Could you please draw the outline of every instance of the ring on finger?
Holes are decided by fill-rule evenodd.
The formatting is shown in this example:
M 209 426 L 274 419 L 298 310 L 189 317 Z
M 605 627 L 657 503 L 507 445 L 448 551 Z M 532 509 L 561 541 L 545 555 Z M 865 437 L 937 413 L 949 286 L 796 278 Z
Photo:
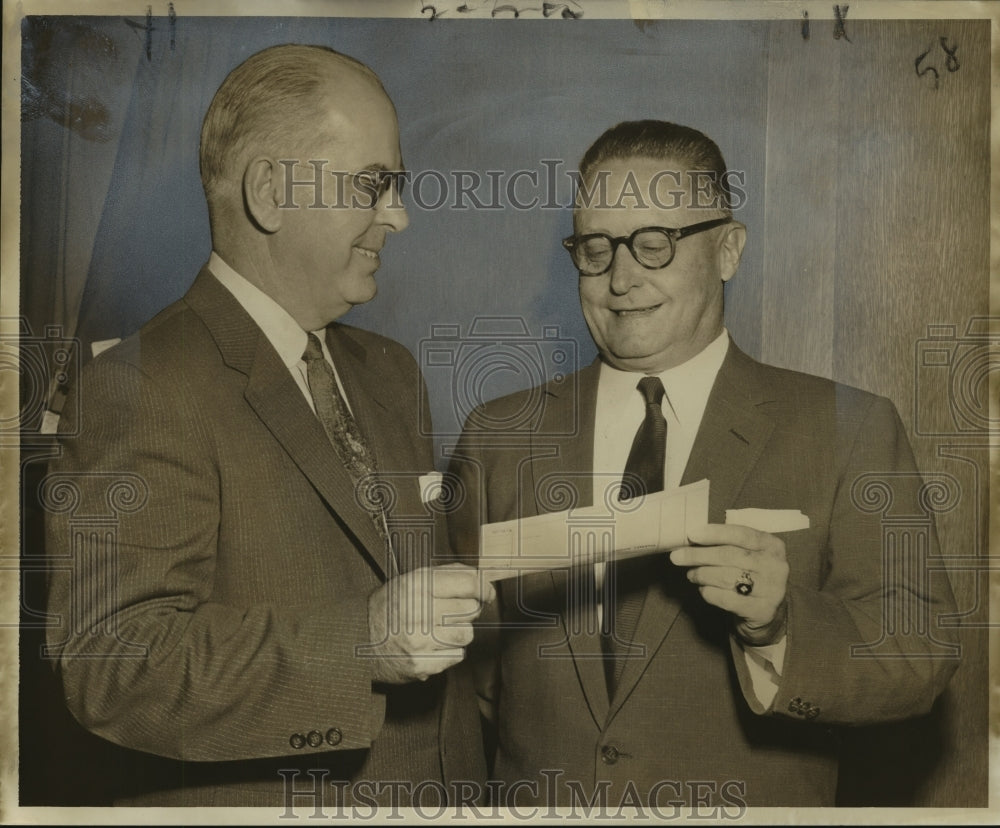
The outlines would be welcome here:
M 754 585 L 754 581 L 750 573 L 746 571 L 742 571 L 739 576 L 735 584 L 735 589 L 738 594 L 745 596 L 749 595 L 752 593 Z

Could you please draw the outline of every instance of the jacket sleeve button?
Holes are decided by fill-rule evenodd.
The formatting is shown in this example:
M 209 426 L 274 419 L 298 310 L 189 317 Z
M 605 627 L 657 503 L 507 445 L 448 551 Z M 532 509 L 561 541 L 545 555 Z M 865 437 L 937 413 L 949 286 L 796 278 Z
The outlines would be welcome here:
M 327 730 L 325 738 L 327 743 L 332 746 L 338 745 L 342 740 L 342 733 L 338 728 L 334 727 Z
M 303 748 L 306 743 L 306 739 L 301 733 L 295 733 L 290 737 L 289 742 L 292 748 L 298 750 Z
M 317 748 L 323 744 L 323 736 L 318 730 L 311 730 L 307 736 L 307 740 L 310 747 Z
M 603 747 L 601 752 L 602 760 L 605 764 L 615 764 L 618 760 L 620 756 L 620 752 L 614 745 L 607 745 Z

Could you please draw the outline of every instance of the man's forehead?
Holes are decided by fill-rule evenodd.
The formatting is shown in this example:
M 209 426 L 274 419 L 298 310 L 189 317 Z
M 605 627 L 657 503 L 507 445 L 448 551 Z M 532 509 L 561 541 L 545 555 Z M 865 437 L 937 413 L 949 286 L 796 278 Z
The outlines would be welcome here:
M 376 80 L 356 69 L 350 68 L 322 82 L 317 92 L 317 100 L 319 108 L 333 117 L 340 117 L 347 120 L 354 120 L 375 114 L 383 115 L 390 113 L 395 121 L 395 111 L 392 103 L 384 90 Z
M 364 156 L 367 160 L 358 167 L 376 167 L 381 164 L 388 168 L 398 168 L 399 144 L 398 126 L 393 105 L 379 85 L 364 84 L 352 95 L 342 88 L 319 97 L 319 120 L 312 132 L 316 139 L 313 143 L 319 143 L 324 150 L 341 154 L 346 152 L 353 156 Z

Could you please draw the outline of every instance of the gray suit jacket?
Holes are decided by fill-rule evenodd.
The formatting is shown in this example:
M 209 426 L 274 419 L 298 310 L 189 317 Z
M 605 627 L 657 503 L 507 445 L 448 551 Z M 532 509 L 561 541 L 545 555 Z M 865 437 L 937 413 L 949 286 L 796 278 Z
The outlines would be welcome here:
M 957 665 L 957 651 L 936 621 L 955 607 L 946 577 L 931 576 L 921 563 L 937 549 L 934 529 L 904 430 L 890 401 L 830 381 L 759 364 L 731 345 L 712 391 L 682 482 L 710 479 L 709 521 L 723 523 L 727 508 L 799 509 L 811 518 L 811 528 L 783 535 L 789 566 L 787 650 L 778 695 L 767 712 L 756 702 L 742 651 L 731 637 L 729 615 L 705 603 L 681 571 L 662 557 L 653 558 L 633 643 L 636 647 L 612 699 L 608 699 L 598 636 L 588 631 L 566 571 L 528 574 L 500 585 L 500 628 L 478 633 L 486 664 L 498 666 L 481 690 L 496 707 L 499 724 L 495 773 L 514 799 L 569 803 L 602 794 L 613 804 L 636 794 L 644 804 L 707 801 L 718 807 L 834 804 L 839 726 L 887 721 L 926 713 Z M 466 507 L 453 523 L 453 547 L 474 556 L 479 524 L 592 504 L 593 431 L 599 362 L 565 379 L 490 403 L 470 416 L 452 467 L 467 491 Z
M 122 800 L 136 804 L 284 805 L 283 769 L 324 771 L 330 804 L 333 780 L 474 781 L 484 776 L 480 731 L 471 688 L 446 675 L 393 688 L 375 685 L 363 648 L 368 639 L 367 599 L 390 572 L 383 543 L 356 499 L 351 478 L 276 351 L 234 298 L 206 269 L 187 294 L 123 343 L 89 363 L 76 390 L 81 417 L 64 419 L 63 455 L 54 463 L 43 494 L 48 510 L 48 552 L 66 562 L 51 577 L 50 608 L 60 619 L 47 636 L 70 711 L 87 729 L 131 751 L 120 765 Z M 430 440 L 419 433 L 421 375 L 409 351 L 387 338 L 336 323 L 328 328 L 328 343 L 357 419 L 392 492 L 387 514 L 403 571 L 446 557 L 444 517 L 421 501 L 417 478 L 434 467 Z M 363 795 L 388 803 L 388 793 L 368 786 Z M 310 777 L 300 776 L 294 786 L 310 789 Z

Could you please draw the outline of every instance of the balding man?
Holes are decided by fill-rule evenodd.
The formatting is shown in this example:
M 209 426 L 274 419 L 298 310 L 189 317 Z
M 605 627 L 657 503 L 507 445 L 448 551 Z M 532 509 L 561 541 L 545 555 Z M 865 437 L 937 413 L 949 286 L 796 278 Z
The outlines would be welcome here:
M 49 476 L 48 552 L 73 558 L 73 566 L 53 573 L 49 602 L 63 623 L 50 629 L 49 641 L 70 710 L 87 729 L 128 750 L 118 765 L 124 804 L 284 806 L 293 792 L 304 805 L 440 803 L 473 797 L 484 772 L 478 717 L 470 694 L 445 670 L 462 659 L 485 595 L 473 570 L 457 565 L 432 568 L 447 541 L 440 510 L 435 508 L 431 443 L 419 434 L 422 377 L 411 355 L 397 342 L 333 321 L 375 295 L 379 253 L 389 233 L 403 230 L 409 221 L 399 199 L 402 164 L 395 110 L 374 72 L 355 60 L 322 47 L 287 45 L 263 50 L 232 71 L 219 89 L 203 122 L 200 157 L 214 250 L 186 296 L 84 370 L 78 391 L 80 419 L 64 422 L 64 452 Z M 69 511 L 58 510 L 58 491 L 73 491 L 75 515 L 100 513 L 110 492 L 127 492 L 115 544 L 80 543 Z

